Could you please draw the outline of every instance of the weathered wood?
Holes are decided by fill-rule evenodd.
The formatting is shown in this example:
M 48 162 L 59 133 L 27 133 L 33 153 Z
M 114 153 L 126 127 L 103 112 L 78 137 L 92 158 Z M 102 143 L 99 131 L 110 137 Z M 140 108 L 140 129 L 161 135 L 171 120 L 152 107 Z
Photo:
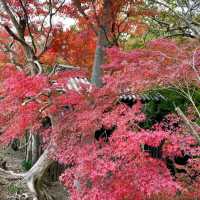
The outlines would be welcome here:
M 49 168 L 54 161 L 49 158 L 49 154 L 50 152 L 55 150 L 53 145 L 49 145 L 44 151 L 43 153 L 38 160 L 28 172 L 24 173 L 16 173 L 12 171 L 7 171 L 1 168 L 0 169 L 0 178 L 4 178 L 6 180 L 22 180 L 26 183 L 28 188 L 33 196 L 34 196 L 34 200 L 43 200 L 43 199 L 47 200 L 51 200 L 53 199 L 50 194 L 51 194 L 48 190 L 47 192 L 47 187 L 45 187 L 45 185 L 43 181 L 43 177 L 45 174 L 45 173 Z

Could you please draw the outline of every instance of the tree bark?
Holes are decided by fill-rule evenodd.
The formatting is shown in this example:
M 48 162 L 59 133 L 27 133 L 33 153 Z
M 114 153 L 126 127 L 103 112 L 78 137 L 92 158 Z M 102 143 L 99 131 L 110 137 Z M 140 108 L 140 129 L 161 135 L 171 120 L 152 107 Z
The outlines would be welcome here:
M 34 135 L 33 133 L 32 138 L 32 150 L 31 148 L 32 152 L 32 159 L 31 157 L 32 161 L 32 165 L 34 165 L 38 159 L 40 155 L 40 140 L 39 135 Z
M 28 162 L 32 160 L 32 143 L 31 139 L 32 141 L 32 136 L 27 132 L 25 136 L 26 140 L 26 142 L 28 145 L 27 144 L 25 153 L 26 154 L 25 157 L 26 162 Z
M 96 48 L 94 61 L 93 66 L 91 82 L 97 86 L 97 87 L 101 87 L 102 85 L 102 71 L 101 67 L 104 62 L 105 52 L 105 48 L 108 47 L 109 43 L 108 39 L 109 27 L 110 14 L 111 5 L 111 1 L 109 0 L 104 0 L 103 13 L 102 22 L 99 26 L 98 36 Z
M 41 154 L 41 151 L 40 138 L 38 134 L 34 134 L 30 131 L 29 135 L 30 141 L 26 141 L 29 143 L 28 144 L 26 148 L 26 153 L 25 160 L 28 161 L 26 162 L 31 161 L 32 165 L 34 165 L 39 158 Z
M 46 190 L 46 189 L 43 182 L 43 178 L 45 173 L 54 161 L 49 158 L 49 153 L 54 150 L 54 147 L 51 145 L 49 145 L 32 168 L 26 173 L 25 173 L 23 177 L 26 182 L 29 189 L 35 197 L 35 200 L 51 199 L 51 197 Z

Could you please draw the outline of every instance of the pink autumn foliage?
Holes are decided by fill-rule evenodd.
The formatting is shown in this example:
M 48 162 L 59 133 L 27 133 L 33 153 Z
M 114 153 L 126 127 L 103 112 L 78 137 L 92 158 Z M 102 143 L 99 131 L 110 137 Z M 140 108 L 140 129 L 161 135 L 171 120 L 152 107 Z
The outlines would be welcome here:
M 125 52 L 115 47 L 107 49 L 108 59 L 108 63 L 103 67 L 107 72 L 104 80 L 111 87 L 118 88 L 128 84 L 130 87 L 134 88 L 134 91 L 140 91 L 145 90 L 154 86 L 159 86 L 168 85 L 173 83 L 176 84 L 178 80 L 186 80 L 190 82 L 194 81 L 196 78 L 196 76 L 192 69 L 192 59 L 194 55 L 196 67 L 200 68 L 197 64 L 199 59 L 198 56 L 198 51 L 189 52 L 182 48 L 176 45 L 176 43 L 165 39 L 158 39 L 148 43 L 144 49 L 136 49 L 129 52 Z M 123 74 L 119 73 L 123 70 Z
M 184 127 L 176 130 L 166 130 L 161 123 L 155 125 L 152 130 L 144 130 L 138 125 L 147 118 L 142 111 L 142 103 L 138 100 L 131 108 L 118 100 L 122 93 L 136 93 L 150 88 L 155 85 L 165 85 L 181 80 L 185 72 L 188 72 L 188 77 L 194 77 L 189 64 L 188 53 L 176 46 L 174 42 L 163 40 L 150 42 L 145 49 L 141 49 L 130 52 L 123 52 L 117 48 L 109 49 L 110 63 L 105 66 L 104 84 L 103 88 L 84 88 L 78 92 L 67 89 L 67 80 L 71 77 L 85 77 L 82 72 L 61 72 L 54 76 L 39 75 L 35 76 L 28 76 L 21 72 L 14 70 L 13 66 L 6 67 L 2 77 L 0 112 L 0 122 L 5 130 L 0 140 L 8 142 L 14 138 L 23 136 L 26 129 L 31 129 L 35 132 L 39 132 L 45 143 L 52 142 L 56 145 L 57 149 L 51 157 L 68 166 L 59 179 L 70 191 L 71 200 L 141 200 L 149 198 L 156 194 L 166 193 L 172 200 L 178 191 L 188 191 L 186 186 L 180 181 L 174 179 L 166 165 L 166 158 L 173 158 L 180 155 L 184 152 L 193 156 L 200 153 L 199 147 L 195 146 L 195 141 Z M 157 148 L 163 141 L 162 158 L 154 158 L 142 148 L 145 144 Z M 54 124 L 47 130 L 42 129 L 41 120 L 43 116 L 51 116 Z M 103 128 L 112 130 L 112 134 L 95 139 L 95 132 Z M 199 164 L 192 159 L 189 164 L 195 172 L 199 170 Z M 172 127 L 173 122 L 177 122 L 177 118 L 173 116 L 168 116 L 169 123 Z M 198 179 L 194 185 L 199 185 Z M 165 52 L 169 48 L 173 50 Z M 46 95 L 37 95 L 42 93 Z
M 84 149 L 76 152 L 77 159 L 76 164 L 72 169 L 67 170 L 61 177 L 61 179 L 72 192 L 72 199 L 93 199 L 94 195 L 93 190 L 99 191 L 96 195 L 96 199 L 139 199 L 144 199 L 151 196 L 152 194 L 162 192 L 167 192 L 173 195 L 180 187 L 178 183 L 174 182 L 172 177 L 164 162 L 160 160 L 151 158 L 141 150 L 141 144 L 147 143 L 155 145 L 160 143 L 160 135 L 164 136 L 163 133 L 149 133 L 147 132 L 140 133 L 115 131 L 111 137 L 110 136 L 109 144 L 102 144 L 97 143 L 84 145 Z M 74 180 L 79 181 L 80 186 L 79 190 Z M 156 136 L 151 137 L 154 134 Z M 65 156 L 66 159 L 69 156 Z M 69 157 L 71 158 L 71 153 Z

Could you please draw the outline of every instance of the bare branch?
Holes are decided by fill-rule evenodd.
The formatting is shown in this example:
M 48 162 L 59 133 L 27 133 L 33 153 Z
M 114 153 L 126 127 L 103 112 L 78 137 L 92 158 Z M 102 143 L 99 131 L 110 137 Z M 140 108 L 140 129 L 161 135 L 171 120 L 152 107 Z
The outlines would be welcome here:
M 19 36 L 21 33 L 20 26 L 17 20 L 7 4 L 6 0 L 0 0 L 1 4 L 2 2 L 3 7 L 6 12 L 10 17 L 13 24 L 18 32 Z
M 49 76 L 53 75 L 54 74 L 58 71 L 65 70 L 80 70 L 80 68 L 75 66 L 60 64 L 55 64 L 52 70 L 49 74 Z
M 40 64 L 38 60 L 35 60 L 34 63 L 37 67 L 38 69 L 38 74 L 41 74 L 43 71 L 42 65 Z
M 194 9 L 197 9 L 196 4 L 197 6 L 200 5 L 195 3 L 193 4 L 192 4 L 188 1 L 186 4 L 182 5 L 182 2 L 178 1 L 179 0 L 175 1 L 176 5 L 179 9 L 179 10 L 176 9 L 170 4 L 165 0 L 149 0 L 154 4 L 156 4 L 160 6 L 161 7 L 163 7 L 173 14 L 176 17 L 182 21 L 193 34 L 197 39 L 200 39 L 200 26 L 199 22 L 198 22 L 194 19 L 194 15 L 195 11 L 197 14 L 198 10 L 194 11 Z M 164 25 L 168 27 L 169 29 L 169 24 L 167 23 L 167 24 Z M 163 26 L 165 22 L 162 22 L 163 24 Z M 185 36 L 189 36 L 187 35 L 185 35 Z M 180 27 L 181 29 L 181 26 Z M 190 36 L 190 33 L 189 35 Z
M 199 135 L 194 128 L 189 120 L 182 111 L 179 107 L 176 107 L 175 109 L 180 117 L 181 117 L 183 121 L 189 129 L 191 131 L 191 135 L 197 140 L 198 145 L 200 145 L 200 136 Z
M 49 22 L 50 26 L 47 34 L 44 46 L 42 52 L 45 52 L 47 48 L 47 44 L 49 39 L 50 34 L 52 30 L 52 19 L 54 14 L 53 13 L 53 7 L 52 2 L 53 1 L 49 0 L 49 11 L 50 15 L 49 18 Z
M 91 23 L 89 18 L 87 14 L 85 12 L 81 5 L 81 4 L 80 0 L 72 0 L 73 3 L 81 14 L 84 16 L 82 17 L 86 17 L 85 18 L 89 23 L 91 27 L 95 33 L 97 36 L 98 34 L 98 32 L 95 26 Z
M 13 171 L 8 171 L 1 168 L 0 169 L 0 178 L 2 175 L 2 177 L 7 179 L 8 180 L 16 180 L 23 179 L 23 174 L 14 173 Z
M 35 54 L 37 50 L 37 49 L 35 44 L 33 35 L 30 29 L 29 21 L 29 17 L 26 9 L 22 1 L 23 0 L 19 0 L 21 6 L 23 10 L 25 17 L 25 21 L 28 29 L 29 35 L 31 39 L 32 45 L 34 49 Z
M 13 37 L 13 39 L 19 42 L 23 45 L 30 48 L 30 47 L 26 42 L 25 40 L 19 37 L 6 25 L 4 27 L 9 34 Z
M 192 63 L 192 68 L 194 71 L 199 82 L 200 82 L 200 77 L 199 72 L 196 67 L 195 64 L 196 66 L 195 62 L 195 58 L 197 51 L 197 50 L 196 48 L 193 54 Z
M 41 92 L 34 96 L 29 97 L 26 99 L 25 100 L 22 104 L 22 106 L 24 106 L 29 103 L 33 101 L 35 101 L 39 103 L 44 103 L 40 101 L 37 99 L 41 96 L 51 97 L 50 96 L 51 94 L 51 90 L 47 90 L 42 92 Z

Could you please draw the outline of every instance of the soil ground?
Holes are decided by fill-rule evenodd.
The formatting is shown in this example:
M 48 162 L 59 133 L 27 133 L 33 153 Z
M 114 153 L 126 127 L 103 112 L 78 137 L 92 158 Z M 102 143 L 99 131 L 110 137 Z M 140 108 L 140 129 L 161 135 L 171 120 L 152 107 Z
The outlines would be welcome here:
M 4 177 L 0 176 L 0 200 L 33 200 L 32 196 L 27 188 L 25 183 L 23 181 L 19 180 L 6 180 Z M 16 173 L 23 172 L 22 168 L 22 164 L 21 164 L 24 159 L 24 153 L 19 151 L 14 151 L 10 148 L 3 149 L 5 148 L 1 147 L 0 146 L 0 162 L 2 161 L 1 160 L 6 161 L 6 165 L 9 171 L 10 170 L 16 172 Z M 52 194 L 54 194 L 54 199 L 57 200 L 69 200 L 69 196 L 66 190 L 62 187 L 60 183 L 56 182 L 50 182 L 48 186 Z M 27 195 L 27 198 L 22 197 Z

